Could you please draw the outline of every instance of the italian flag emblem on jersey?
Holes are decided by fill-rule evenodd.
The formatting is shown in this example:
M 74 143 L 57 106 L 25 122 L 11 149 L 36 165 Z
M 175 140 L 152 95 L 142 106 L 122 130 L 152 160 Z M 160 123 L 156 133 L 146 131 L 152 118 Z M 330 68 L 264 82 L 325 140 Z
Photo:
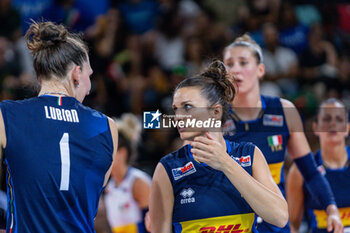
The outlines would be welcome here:
M 57 102 L 58 105 L 61 106 L 62 106 L 62 96 L 59 96 Z
M 267 138 L 268 142 L 268 143 L 270 147 L 273 152 L 275 151 L 279 151 L 282 150 L 282 146 L 283 142 L 282 139 L 282 135 L 272 135 L 274 136 L 270 136 Z

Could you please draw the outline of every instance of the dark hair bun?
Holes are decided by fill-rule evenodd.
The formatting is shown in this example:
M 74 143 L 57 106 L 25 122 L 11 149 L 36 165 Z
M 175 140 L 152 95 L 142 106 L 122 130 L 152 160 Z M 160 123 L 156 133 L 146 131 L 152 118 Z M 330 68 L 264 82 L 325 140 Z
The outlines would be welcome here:
M 226 79 L 227 73 L 225 66 L 221 61 L 217 60 L 215 60 L 215 61 L 211 63 L 207 69 L 201 74 L 204 76 L 214 78 L 214 79 L 219 80 Z
M 209 66 L 201 75 L 209 78 L 213 79 L 218 87 L 223 90 L 226 102 L 232 102 L 234 98 L 235 94 L 235 89 L 232 83 L 231 82 L 225 66 L 224 63 L 219 60 L 214 60 Z
M 67 40 L 68 32 L 64 26 L 62 25 L 58 25 L 51 22 L 42 22 L 38 23 L 33 21 L 25 36 L 26 37 L 27 45 L 29 49 L 33 53 L 41 50 L 47 48 L 55 46 Z

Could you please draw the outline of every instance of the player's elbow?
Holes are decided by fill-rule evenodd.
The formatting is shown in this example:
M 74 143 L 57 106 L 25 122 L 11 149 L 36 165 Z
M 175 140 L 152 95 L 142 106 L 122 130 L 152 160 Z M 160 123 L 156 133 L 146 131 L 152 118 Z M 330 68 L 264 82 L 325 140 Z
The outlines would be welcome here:
M 280 209 L 277 213 L 274 221 L 275 222 L 274 225 L 275 225 L 280 228 L 281 228 L 285 227 L 289 219 L 288 208 L 287 204 L 281 208 Z
M 280 228 L 281 228 L 285 227 L 288 221 L 289 215 L 288 216 L 288 211 L 284 211 L 286 212 L 282 212 L 278 219 L 276 226 Z
M 280 228 L 283 228 L 287 223 L 289 219 L 288 207 L 286 202 L 284 199 L 284 201 L 280 206 L 279 204 L 278 208 L 274 209 L 272 216 L 273 216 L 272 219 L 270 219 L 269 223 L 274 225 Z

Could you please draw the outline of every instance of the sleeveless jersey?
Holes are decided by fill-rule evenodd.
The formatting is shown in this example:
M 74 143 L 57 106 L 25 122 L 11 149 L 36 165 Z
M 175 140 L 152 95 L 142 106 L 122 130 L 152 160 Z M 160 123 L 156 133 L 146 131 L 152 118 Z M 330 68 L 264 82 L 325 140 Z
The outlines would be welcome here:
M 7 219 L 7 233 L 64 233 L 79 232 L 86 233 L 94 232 L 94 219 L 96 215 L 106 173 L 110 167 L 113 159 L 113 141 L 107 118 L 103 114 L 84 106 L 73 97 L 58 97 L 45 95 L 21 101 L 3 101 L 0 105 L 4 120 L 7 142 L 4 152 L 7 171 L 8 210 Z
M 255 226 L 255 214 L 249 205 L 230 181 L 223 173 L 195 160 L 190 152 L 191 146 L 187 145 L 180 149 L 162 158 L 160 161 L 166 170 L 172 185 L 174 194 L 174 202 L 172 222 L 175 233 L 185 232 L 188 233 L 204 233 L 209 232 L 213 233 L 226 232 L 257 232 Z M 238 163 L 251 175 L 255 145 L 249 143 L 236 143 L 226 141 L 227 151 L 233 161 Z
M 285 184 L 283 172 L 284 162 L 289 135 L 289 132 L 280 98 L 276 97 L 261 96 L 262 109 L 257 119 L 249 121 L 244 121 L 240 120 L 236 113 L 231 108 L 231 119 L 226 122 L 224 127 L 225 139 L 237 142 L 252 142 L 262 151 L 268 164 L 272 176 L 274 180 L 279 187 L 284 196 L 285 194 Z M 283 231 L 279 228 L 265 222 L 258 224 L 259 232 L 290 232 L 288 223 Z
M 318 169 L 325 177 L 328 181 L 334 194 L 335 200 L 337 205 L 339 209 L 341 220 L 344 226 L 344 233 L 350 233 L 350 168 L 349 163 L 343 168 L 338 169 L 324 168 L 320 150 L 315 154 L 315 158 Z M 304 183 L 305 203 L 305 209 L 306 209 L 308 218 L 310 222 L 310 227 L 313 233 L 327 233 L 326 226 L 327 228 L 327 215 L 320 204 L 311 196 Z M 350 149 L 346 147 L 348 158 L 350 162 Z
M 135 179 L 141 179 L 151 185 L 151 179 L 149 175 L 142 171 L 136 168 L 130 167 L 123 181 L 117 186 L 112 178 L 107 185 L 105 191 L 104 199 L 105 203 L 108 222 L 112 229 L 113 233 L 138 233 L 145 232 L 143 220 L 143 213 L 135 199 L 132 192 Z

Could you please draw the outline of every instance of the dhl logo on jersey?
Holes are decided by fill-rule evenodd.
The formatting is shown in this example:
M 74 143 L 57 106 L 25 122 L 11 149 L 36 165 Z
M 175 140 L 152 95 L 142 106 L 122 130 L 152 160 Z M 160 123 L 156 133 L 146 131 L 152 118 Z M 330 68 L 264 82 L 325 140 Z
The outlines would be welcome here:
M 193 220 L 189 221 L 181 222 L 182 232 L 191 233 L 239 233 L 252 232 L 253 223 L 254 223 L 255 213 L 249 213 L 247 214 L 243 214 L 233 215 L 218 217 L 202 219 Z
M 247 232 L 251 229 L 247 228 L 245 229 L 241 229 L 241 224 L 235 224 L 237 225 L 232 224 L 230 225 L 222 225 L 218 227 L 213 226 L 209 227 L 204 227 L 200 229 L 199 230 L 200 233 L 236 233 Z
M 323 210 L 315 210 L 313 211 L 316 219 L 317 225 L 318 228 L 322 229 L 327 227 L 327 213 Z M 350 207 L 342 207 L 344 208 L 339 208 L 339 215 L 344 226 L 350 226 Z

